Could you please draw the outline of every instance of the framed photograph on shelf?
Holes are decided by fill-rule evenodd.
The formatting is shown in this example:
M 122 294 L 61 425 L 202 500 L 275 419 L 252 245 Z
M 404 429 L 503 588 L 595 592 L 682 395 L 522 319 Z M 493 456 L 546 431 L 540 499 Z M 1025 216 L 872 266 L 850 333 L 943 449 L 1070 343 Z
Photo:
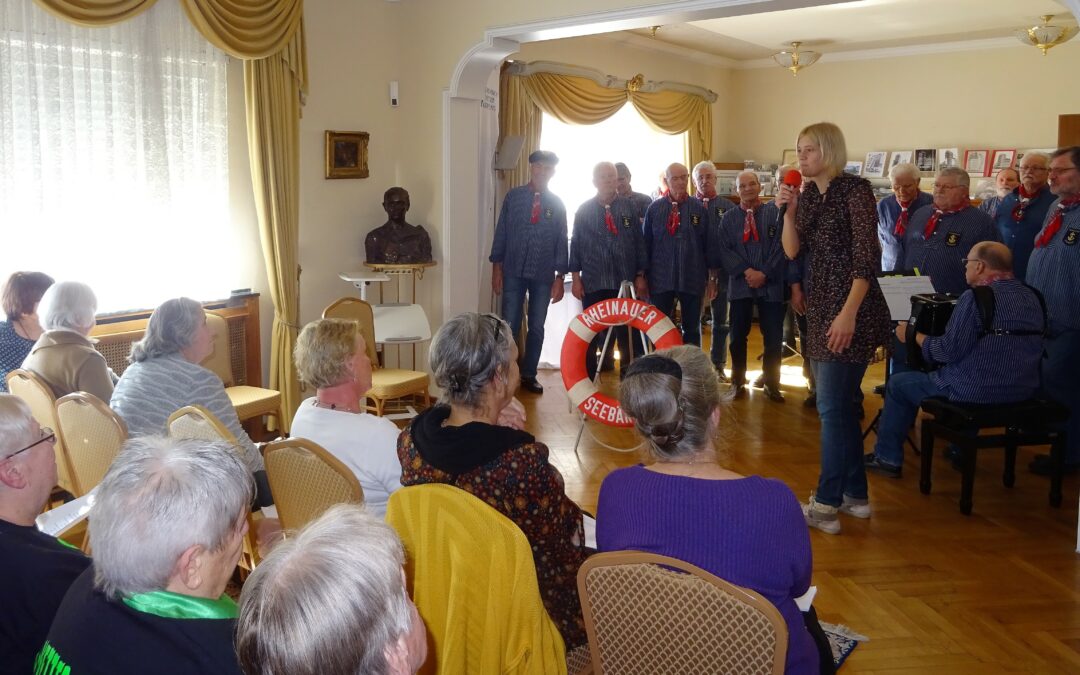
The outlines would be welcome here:
M 993 151 L 990 173 L 996 175 L 1000 170 L 1012 167 L 1015 159 L 1016 149 L 998 149 Z
M 889 169 L 898 164 L 903 163 L 911 163 L 913 154 L 911 150 L 903 150 L 901 151 L 893 151 L 889 163 Z
M 848 161 L 844 168 L 844 172 L 857 176 L 861 175 L 863 164 L 863 162 L 859 161 Z
M 958 148 L 941 148 L 937 149 L 937 170 L 945 168 L 960 167 L 960 153 Z
M 966 150 L 964 157 L 964 168 L 970 174 L 978 176 L 984 176 L 989 175 L 989 169 L 990 165 L 988 161 L 989 155 L 989 150 Z
M 357 178 L 365 178 L 369 177 L 368 160 L 368 146 L 369 134 L 365 132 L 347 132 L 326 130 L 325 135 L 325 178 L 330 179 Z
M 863 177 L 874 178 L 882 178 L 885 174 L 885 168 L 887 151 L 871 151 L 866 155 L 863 173 Z
M 931 175 L 935 172 L 937 167 L 936 156 L 936 149 L 925 148 L 923 149 L 915 149 L 913 162 L 922 173 L 927 175 Z
M 784 149 L 782 155 L 781 166 L 787 165 L 796 166 L 797 168 L 797 151 L 794 149 Z

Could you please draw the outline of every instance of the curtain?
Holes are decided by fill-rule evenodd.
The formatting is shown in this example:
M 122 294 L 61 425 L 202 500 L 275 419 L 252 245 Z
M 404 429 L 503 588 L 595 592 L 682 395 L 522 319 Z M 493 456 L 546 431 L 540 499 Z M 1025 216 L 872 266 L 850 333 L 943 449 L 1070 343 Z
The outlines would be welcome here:
M 528 156 L 531 150 L 539 147 L 542 128 L 542 117 L 540 109 L 532 100 L 526 91 L 521 78 L 510 75 L 505 63 L 500 74 L 500 98 L 499 115 L 500 137 L 521 136 L 525 139 L 515 169 L 501 172 L 497 195 L 497 204 L 501 205 L 503 197 L 512 187 L 526 183 L 530 178 Z

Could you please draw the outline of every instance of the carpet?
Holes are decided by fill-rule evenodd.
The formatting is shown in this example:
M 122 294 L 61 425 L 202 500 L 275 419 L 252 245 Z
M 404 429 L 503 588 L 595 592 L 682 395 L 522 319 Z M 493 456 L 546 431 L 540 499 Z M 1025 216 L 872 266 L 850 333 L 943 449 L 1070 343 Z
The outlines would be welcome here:
M 819 622 L 829 641 L 835 665 L 838 670 L 847 658 L 860 642 L 870 641 L 868 637 L 855 632 L 846 626 Z

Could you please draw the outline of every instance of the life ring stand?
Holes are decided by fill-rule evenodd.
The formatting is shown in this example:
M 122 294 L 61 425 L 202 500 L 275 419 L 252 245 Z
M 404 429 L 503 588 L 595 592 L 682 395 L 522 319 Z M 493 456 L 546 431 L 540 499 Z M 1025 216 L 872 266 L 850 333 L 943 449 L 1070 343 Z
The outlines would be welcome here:
M 570 322 L 561 348 L 561 369 L 563 382 L 570 400 L 586 416 L 605 425 L 624 428 L 633 426 L 633 422 L 622 411 L 618 401 L 600 391 L 588 376 L 585 365 L 586 352 L 595 336 L 609 327 L 628 325 L 643 332 L 653 343 L 658 350 L 683 344 L 681 334 L 671 320 L 657 308 L 645 302 L 631 298 L 624 297 L 604 300 L 589 307 Z

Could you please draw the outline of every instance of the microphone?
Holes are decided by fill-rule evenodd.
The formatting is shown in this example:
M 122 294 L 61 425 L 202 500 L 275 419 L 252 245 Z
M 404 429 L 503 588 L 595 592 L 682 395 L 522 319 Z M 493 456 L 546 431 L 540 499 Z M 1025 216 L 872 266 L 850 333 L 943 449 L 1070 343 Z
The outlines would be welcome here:
M 803 178 L 801 174 L 798 170 L 792 169 L 785 173 L 782 180 L 782 184 L 795 188 L 799 188 L 802 184 Z M 779 215 L 779 220 L 782 222 L 785 216 L 787 210 L 788 204 L 784 203 L 780 208 Z

